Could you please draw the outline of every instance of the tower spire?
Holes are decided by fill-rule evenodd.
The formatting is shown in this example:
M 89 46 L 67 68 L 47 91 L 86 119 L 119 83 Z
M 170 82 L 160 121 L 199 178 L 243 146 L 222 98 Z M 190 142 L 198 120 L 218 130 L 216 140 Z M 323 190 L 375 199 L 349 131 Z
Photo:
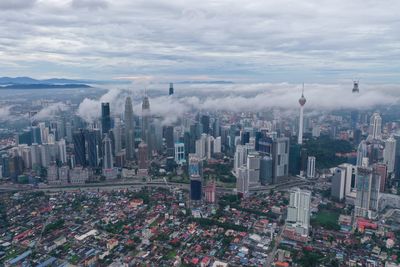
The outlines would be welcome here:
M 302 94 L 299 100 L 300 108 L 299 126 L 298 137 L 298 144 L 300 145 L 302 144 L 303 134 L 303 118 L 304 106 L 306 102 L 306 98 L 304 96 L 304 84 L 303 82 L 302 90 Z

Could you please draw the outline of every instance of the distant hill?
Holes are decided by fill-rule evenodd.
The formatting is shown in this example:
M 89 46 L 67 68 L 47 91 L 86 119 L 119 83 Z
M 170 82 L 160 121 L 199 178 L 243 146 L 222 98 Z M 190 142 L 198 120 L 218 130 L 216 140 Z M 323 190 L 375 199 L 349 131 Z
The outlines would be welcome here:
M 0 77 L 0 85 L 22 84 L 74 84 L 89 83 L 88 81 L 78 80 L 58 78 L 39 80 L 28 77 L 14 77 L 16 78 L 8 77 Z
M 129 81 L 117 80 L 91 80 L 71 79 L 60 78 L 40 79 L 36 79 L 29 77 L 0 77 L 0 85 L 12 85 L 16 84 L 20 85 L 24 85 L 30 84 L 28 85 L 39 84 L 61 85 L 68 84 L 121 84 L 130 83 Z
M 0 90 L 3 89 L 65 89 L 84 88 L 92 88 L 89 85 L 76 83 L 77 84 L 48 84 L 37 83 L 33 84 L 16 84 L 0 85 Z
M 217 80 L 215 81 L 186 81 L 174 82 L 177 84 L 234 84 L 234 82 L 230 81 Z

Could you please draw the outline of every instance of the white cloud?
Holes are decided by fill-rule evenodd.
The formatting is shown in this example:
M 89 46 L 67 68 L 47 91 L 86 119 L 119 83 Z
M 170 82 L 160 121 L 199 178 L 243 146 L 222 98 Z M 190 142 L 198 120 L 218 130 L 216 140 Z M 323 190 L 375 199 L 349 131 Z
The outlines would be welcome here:
M 150 98 L 151 113 L 156 116 L 164 117 L 164 123 L 172 123 L 185 114 L 194 110 L 213 111 L 251 111 L 256 112 L 280 108 L 290 111 L 297 110 L 299 106 L 298 101 L 301 94 L 301 86 L 287 83 L 274 84 L 262 83 L 258 84 L 233 84 L 225 85 L 217 84 L 175 85 L 175 94 L 171 97 L 166 95 L 166 89 L 163 95 Z M 352 93 L 352 84 L 305 84 L 306 110 L 310 111 L 315 110 L 321 111 L 344 109 L 369 109 L 385 105 L 391 105 L 400 102 L 400 92 L 395 85 L 375 86 L 360 84 L 360 93 L 356 94 Z M 129 95 L 134 98 L 134 113 L 140 117 L 141 111 L 141 100 L 142 92 L 123 89 L 119 90 L 115 89 L 109 91 L 98 100 L 86 99 L 79 105 L 78 115 L 89 122 L 99 118 L 101 102 L 110 102 L 111 112 L 115 115 L 123 114 L 125 98 Z
M 34 119 L 37 120 L 42 120 L 52 118 L 59 113 L 65 111 L 69 109 L 69 107 L 65 104 L 61 102 L 57 102 L 57 103 L 50 104 L 49 106 L 45 107 L 35 114 Z
M 97 78 L 101 79 L 124 76 L 187 77 L 202 75 L 212 79 L 245 80 L 249 82 L 300 82 L 333 83 L 357 76 L 366 82 L 400 82 L 397 74 L 400 67 L 400 24 L 398 17 L 400 2 L 396 0 L 378 1 L 352 0 L 322 1 L 316 0 L 304 1 L 284 0 L 264 1 L 260 0 L 212 1 L 177 0 L 173 1 L 136 1 L 72 0 L 5 1 L 0 1 L 0 60 L 8 62 L 7 66 L 0 64 L 0 72 L 10 76 L 30 75 L 43 77 L 53 73 L 63 73 L 68 77 Z
M 11 110 L 12 106 L 2 106 L 4 107 L 0 107 L 0 121 L 8 121 L 10 119 L 11 115 Z

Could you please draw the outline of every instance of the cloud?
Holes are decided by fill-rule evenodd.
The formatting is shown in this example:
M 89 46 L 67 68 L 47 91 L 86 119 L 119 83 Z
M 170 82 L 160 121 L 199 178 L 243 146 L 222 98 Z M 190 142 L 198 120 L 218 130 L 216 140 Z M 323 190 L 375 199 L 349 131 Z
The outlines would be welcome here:
M 57 102 L 57 103 L 50 104 L 49 106 L 45 107 L 39 111 L 39 112 L 34 115 L 33 119 L 37 120 L 41 120 L 53 118 L 53 117 L 61 112 L 69 110 L 69 106 L 61 102 Z
M 10 120 L 11 116 L 11 110 L 12 106 L 2 106 L 4 107 L 0 107 L 0 121 L 6 121 Z
M 108 6 L 108 2 L 104 0 L 74 0 L 71 2 L 71 6 L 74 8 L 83 8 L 91 10 L 102 9 L 107 8 Z
M 11 76 L 29 75 L 44 78 L 55 73 L 77 78 L 109 79 L 113 77 L 131 77 L 144 76 L 176 81 L 176 76 L 186 80 L 190 77 L 197 76 L 243 82 L 299 83 L 303 81 L 310 83 L 336 83 L 350 80 L 355 76 L 367 83 L 399 83 L 400 55 L 400 22 L 398 18 L 400 2 L 396 0 L 376 1 L 352 0 L 322 1 L 314 0 L 304 1 L 282 0 L 265 1 L 259 0 L 215 1 L 175 0 L 169 1 L 123 0 L 115 1 L 87 0 L 61 1 L 41 0 L 36 3 L 18 0 L 14 1 L 0 1 L 0 58 L 8 64 L 0 65 L 0 74 Z M 6 7 L 18 7 L 32 7 L 12 12 Z
M 0 0 L 0 10 L 14 10 L 27 9 L 33 7 L 37 1 L 38 0 L 11 0 L 13 1 L 5 0 Z
M 213 112 L 214 111 L 253 112 L 266 111 L 276 109 L 282 109 L 290 113 L 299 109 L 298 100 L 301 94 L 301 86 L 296 84 L 282 83 L 277 84 L 265 83 L 257 84 L 211 84 L 175 85 L 175 93 L 172 97 L 166 95 L 166 90 L 154 89 L 149 91 L 151 112 L 154 116 L 163 117 L 163 124 L 172 124 L 187 113 L 195 111 Z M 369 109 L 384 105 L 392 105 L 400 102 L 400 91 L 397 85 L 374 86 L 360 84 L 360 94 L 352 94 L 352 84 L 306 84 L 305 95 L 307 102 L 305 107 L 307 112 L 346 109 Z M 77 114 L 88 122 L 92 122 L 100 117 L 100 108 L 101 102 L 110 102 L 111 113 L 118 116 L 124 112 L 124 100 L 129 94 L 134 100 L 134 113 L 139 117 L 141 113 L 141 92 L 124 89 L 114 89 L 109 91 L 99 99 L 86 99 L 80 104 Z

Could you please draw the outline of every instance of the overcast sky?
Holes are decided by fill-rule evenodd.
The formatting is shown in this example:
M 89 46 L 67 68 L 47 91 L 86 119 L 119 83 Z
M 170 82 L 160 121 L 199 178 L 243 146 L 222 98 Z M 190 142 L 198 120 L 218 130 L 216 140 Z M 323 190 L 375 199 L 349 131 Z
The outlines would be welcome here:
M 293 0 L 243 0 L 227 1 L 171 0 L 167 1 L 129 0 L 0 0 L 0 76 L 31 76 L 37 78 L 62 77 L 73 78 L 108 79 L 128 78 L 161 81 L 204 80 L 226 80 L 238 82 L 341 83 L 351 82 L 353 78 L 360 79 L 365 83 L 400 83 L 400 0 L 373 1 L 369 0 Z

